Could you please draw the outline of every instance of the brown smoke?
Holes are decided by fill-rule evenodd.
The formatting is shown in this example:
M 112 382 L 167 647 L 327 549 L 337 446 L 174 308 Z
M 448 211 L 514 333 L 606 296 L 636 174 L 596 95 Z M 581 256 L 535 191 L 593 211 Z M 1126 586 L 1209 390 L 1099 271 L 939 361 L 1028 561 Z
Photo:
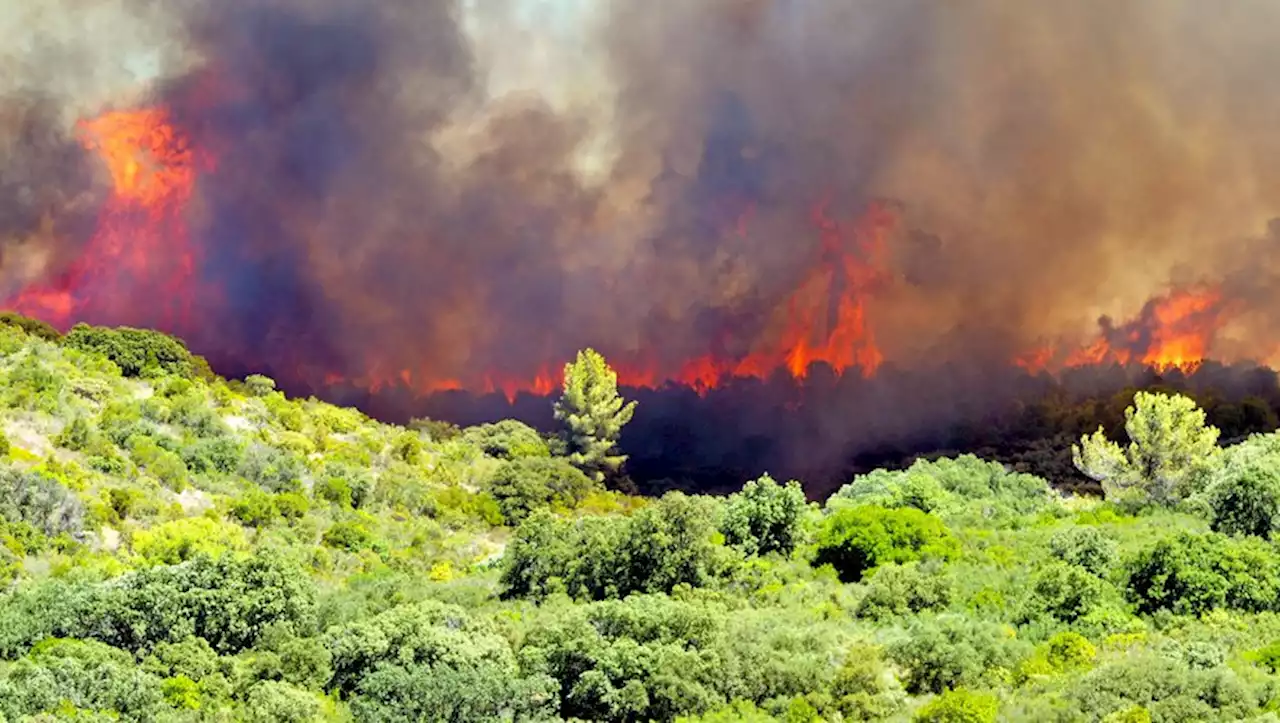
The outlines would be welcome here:
M 83 204 L 105 193 L 72 129 L 74 121 L 113 107 L 162 106 L 192 143 L 218 161 L 198 182 L 189 217 L 203 281 L 222 293 L 198 298 L 193 317 L 175 326 L 203 352 L 245 368 L 267 367 L 299 383 L 406 375 L 416 386 L 447 378 L 468 385 L 486 374 L 530 377 L 589 344 L 618 359 L 646 358 L 667 371 L 706 353 L 746 356 L 776 336 L 783 302 L 810 273 L 822 242 L 812 209 L 824 201 L 831 217 L 850 225 L 873 199 L 889 199 L 904 219 L 865 298 L 868 323 L 885 360 L 907 368 L 926 361 L 1001 360 L 1057 339 L 1088 340 L 1100 315 L 1129 319 L 1172 284 L 1212 284 L 1250 308 L 1217 335 L 1211 356 L 1270 359 L 1280 339 L 1270 317 L 1276 278 L 1254 263 L 1271 248 L 1252 241 L 1280 209 L 1280 77 L 1280 7 L 1264 0 L 1083 0 L 1049 4 L 1008 0 L 723 0 L 589 3 L 486 0 L 468 14 L 453 0 L 208 0 L 161 3 L 43 3 L 28 21 L 38 41 L 20 40 L 20 26 L 2 27 L 7 56 L 0 147 L 5 163 L 0 290 L 19 290 L 36 275 L 55 276 L 86 240 Z M 139 298 L 135 315 L 106 321 L 149 324 L 147 299 Z

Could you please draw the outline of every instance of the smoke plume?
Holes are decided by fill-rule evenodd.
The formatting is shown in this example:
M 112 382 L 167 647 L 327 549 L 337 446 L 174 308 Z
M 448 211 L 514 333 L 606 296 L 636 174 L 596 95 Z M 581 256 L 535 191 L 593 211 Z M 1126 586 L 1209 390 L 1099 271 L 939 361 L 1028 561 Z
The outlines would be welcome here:
M 1037 368 L 1086 361 L 1272 360 L 1279 350 L 1272 217 L 1280 214 L 1280 76 L 1280 6 L 1266 0 L 1084 0 L 1052 4 L 999 0 L 721 0 L 591 3 L 578 0 L 187 0 L 168 2 L 39 2 L 2 24 L 0 286 L 15 307 L 63 325 L 76 321 L 163 326 L 229 371 L 268 370 L 298 390 L 336 387 L 547 391 L 562 361 L 589 344 L 617 363 L 625 381 L 650 386 L 669 378 L 708 388 L 731 376 L 765 378 L 782 369 L 804 378 L 812 361 L 837 371 L 948 367 L 957 383 L 988 384 L 983 368 L 1017 362 Z M 121 143 L 150 154 L 139 172 L 118 156 Z M 138 173 L 168 173 L 163 186 L 137 191 Z

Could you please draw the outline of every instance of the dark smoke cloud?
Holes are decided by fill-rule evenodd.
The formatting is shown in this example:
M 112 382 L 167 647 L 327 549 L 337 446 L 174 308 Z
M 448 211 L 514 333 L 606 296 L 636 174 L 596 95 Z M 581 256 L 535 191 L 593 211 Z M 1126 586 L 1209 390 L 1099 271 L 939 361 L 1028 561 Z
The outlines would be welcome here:
M 668 364 L 712 351 L 742 355 L 777 333 L 781 303 L 812 267 L 821 241 L 809 214 L 817 201 L 847 225 L 875 198 L 896 202 L 905 223 L 889 243 L 884 282 L 869 294 L 868 312 L 884 357 L 903 368 L 944 363 L 955 386 L 993 384 L 979 369 L 1060 334 L 1087 338 L 1101 315 L 1129 319 L 1173 281 L 1227 283 L 1225 295 L 1259 311 L 1273 306 L 1276 277 L 1250 260 L 1274 255 L 1275 238 L 1251 241 L 1280 210 L 1280 75 L 1280 7 L 1268 0 L 1084 0 L 1052 4 L 1002 0 L 760 0 L 554 1 L 356 0 L 137 0 L 131 3 L 43 3 L 0 36 L 7 41 L 0 146 L 4 154 L 1 289 L 14 290 L 38 273 L 54 274 L 84 242 L 87 214 L 104 193 L 74 135 L 73 121 L 112 106 L 164 105 L 196 146 L 217 157 L 217 169 L 201 175 L 191 218 L 204 283 L 218 290 L 180 331 L 227 368 L 266 368 L 295 385 L 314 384 L 327 373 L 473 382 L 490 372 L 526 376 L 588 344 L 619 358 L 643 356 Z M 1278 329 L 1262 311 L 1242 314 L 1216 340 L 1219 356 L 1269 358 Z M 920 423 L 908 398 L 858 396 L 902 431 Z M 823 440 L 847 438 L 847 414 L 813 421 Z

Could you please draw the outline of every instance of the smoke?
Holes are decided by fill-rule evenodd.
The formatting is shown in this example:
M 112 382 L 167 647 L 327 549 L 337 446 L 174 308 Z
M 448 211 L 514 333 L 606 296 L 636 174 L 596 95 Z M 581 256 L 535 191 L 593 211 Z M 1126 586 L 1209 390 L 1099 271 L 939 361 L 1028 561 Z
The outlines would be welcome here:
M 212 159 L 183 215 L 199 260 L 187 319 L 166 322 L 228 371 L 267 369 L 296 387 L 320 389 L 325 379 L 402 380 L 414 388 L 475 387 L 494 377 L 530 378 L 590 344 L 619 360 L 642 360 L 668 376 L 699 355 L 741 358 L 776 342 L 788 322 L 787 299 L 813 275 L 824 251 L 816 217 L 847 234 L 872 201 L 882 201 L 898 218 L 858 293 L 878 351 L 895 367 L 973 365 L 955 379 L 987 386 L 979 368 L 1057 339 L 1091 339 L 1099 318 L 1130 319 L 1172 286 L 1213 285 L 1238 312 L 1214 334 L 1211 356 L 1269 360 L 1280 338 L 1268 310 L 1275 300 L 1273 236 L 1257 239 L 1280 209 L 1280 76 L 1280 7 L 1268 0 L 1084 0 L 1046 5 L 1004 0 L 712 0 L 650 3 L 555 0 L 215 0 L 20 3 L 3 17 L 0 203 L 0 289 L 14 294 L 37 278 L 56 278 L 84 247 L 111 184 L 74 125 L 109 108 L 161 107 L 191 146 Z M 113 323 L 151 324 L 152 299 L 125 291 L 111 306 Z

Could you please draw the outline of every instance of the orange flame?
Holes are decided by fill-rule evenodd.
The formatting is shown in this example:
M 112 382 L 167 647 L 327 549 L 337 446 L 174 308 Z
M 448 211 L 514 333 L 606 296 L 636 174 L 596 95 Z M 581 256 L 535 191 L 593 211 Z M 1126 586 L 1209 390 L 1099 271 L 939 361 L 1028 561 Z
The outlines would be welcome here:
M 186 215 L 194 190 L 197 171 L 208 159 L 198 159 L 184 136 L 174 128 L 165 109 L 154 108 L 129 111 L 113 111 L 77 125 L 83 146 L 99 154 L 112 184 L 112 193 L 99 215 L 98 229 L 74 264 L 53 280 L 26 288 L 4 305 L 63 327 L 74 321 L 144 324 L 174 330 L 188 322 L 197 257 L 189 240 Z
M 1142 363 L 1159 370 L 1180 369 L 1187 372 L 1194 371 L 1205 359 L 1218 332 L 1230 311 L 1217 288 L 1201 287 L 1175 290 L 1147 302 L 1138 317 L 1119 327 L 1114 327 L 1104 318 L 1102 332 L 1096 340 L 1068 356 L 1066 366 L 1079 366 L 1108 363 Z

